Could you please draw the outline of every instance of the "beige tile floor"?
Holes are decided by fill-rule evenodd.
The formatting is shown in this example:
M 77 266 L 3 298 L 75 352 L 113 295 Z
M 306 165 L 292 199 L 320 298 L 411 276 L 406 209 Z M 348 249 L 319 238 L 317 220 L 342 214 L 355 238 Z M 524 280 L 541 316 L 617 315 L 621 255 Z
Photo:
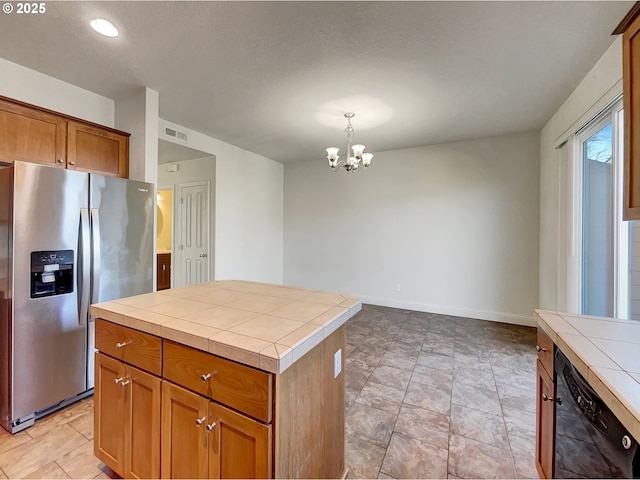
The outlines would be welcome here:
M 93 398 L 89 397 L 37 421 L 35 425 L 12 436 L 0 427 L 0 478 L 117 478 L 114 473 L 93 455 Z
M 353 478 L 538 478 L 533 462 L 535 424 L 535 329 L 460 318 L 364 305 L 361 313 L 348 322 L 346 366 L 347 400 L 346 427 L 346 460 Z M 0 478 L 117 478 L 111 470 L 93 456 L 93 398 L 88 398 L 40 420 L 31 428 L 12 436 L 0 428 Z

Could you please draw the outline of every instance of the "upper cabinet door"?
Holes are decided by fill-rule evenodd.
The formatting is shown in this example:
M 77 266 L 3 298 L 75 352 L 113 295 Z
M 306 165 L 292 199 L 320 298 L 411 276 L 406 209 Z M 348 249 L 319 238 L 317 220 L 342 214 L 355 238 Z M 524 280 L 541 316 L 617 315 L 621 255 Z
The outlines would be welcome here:
M 66 167 L 66 150 L 67 120 L 55 115 L 2 100 L 0 100 L 0 161 L 11 163 L 16 160 L 62 167 Z
M 128 136 L 111 131 L 72 121 L 68 121 L 68 159 L 67 168 L 76 170 L 126 178 L 128 177 Z
M 624 153 L 623 220 L 640 220 L 640 33 L 640 27 L 639 4 L 637 3 L 627 15 L 616 29 L 613 34 L 623 33 L 623 94 L 624 116 Z

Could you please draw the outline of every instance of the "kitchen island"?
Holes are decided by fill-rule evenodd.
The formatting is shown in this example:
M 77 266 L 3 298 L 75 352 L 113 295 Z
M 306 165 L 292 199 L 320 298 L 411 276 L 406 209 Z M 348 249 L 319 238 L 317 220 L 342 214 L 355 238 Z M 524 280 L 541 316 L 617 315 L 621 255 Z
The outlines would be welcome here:
M 622 425 L 636 440 L 640 439 L 640 356 L 638 352 L 640 345 L 640 322 L 633 320 L 615 319 L 541 310 L 534 310 L 538 329 L 538 353 L 537 370 L 538 374 L 536 456 L 536 462 L 541 478 L 558 478 L 566 473 L 553 470 L 567 467 L 556 462 L 558 454 L 568 454 L 559 450 L 557 439 L 561 429 L 567 430 L 567 423 L 557 420 L 557 408 L 569 409 L 574 402 L 566 388 L 563 394 L 558 390 L 561 383 L 559 370 L 564 373 L 563 366 L 569 362 Z M 602 408 L 590 406 L 598 404 L 583 393 L 578 399 L 585 411 L 597 413 Z M 593 475 L 600 477 L 624 476 L 614 471 L 604 476 L 592 468 L 583 473 L 583 478 Z M 635 442 L 619 448 L 635 449 Z M 592 438 L 597 437 L 594 428 Z M 583 452 L 584 457 L 590 456 Z
M 346 321 L 361 309 L 361 302 L 354 297 L 252 282 L 219 281 L 147 294 L 93 305 L 90 312 L 96 319 L 95 422 L 94 452 L 98 458 L 123 477 L 159 478 L 337 478 L 345 476 L 344 449 L 344 358 Z

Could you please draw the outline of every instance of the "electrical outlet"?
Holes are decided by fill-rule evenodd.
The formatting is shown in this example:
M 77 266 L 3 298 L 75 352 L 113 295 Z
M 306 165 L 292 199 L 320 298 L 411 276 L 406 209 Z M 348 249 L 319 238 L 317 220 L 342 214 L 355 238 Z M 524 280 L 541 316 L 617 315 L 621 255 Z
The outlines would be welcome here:
M 400 284 L 396 283 L 394 286 L 394 291 L 397 293 L 399 293 L 401 290 Z
M 336 377 L 341 373 L 342 365 L 342 358 L 341 349 L 339 349 L 335 352 L 334 357 L 334 378 L 338 378 Z

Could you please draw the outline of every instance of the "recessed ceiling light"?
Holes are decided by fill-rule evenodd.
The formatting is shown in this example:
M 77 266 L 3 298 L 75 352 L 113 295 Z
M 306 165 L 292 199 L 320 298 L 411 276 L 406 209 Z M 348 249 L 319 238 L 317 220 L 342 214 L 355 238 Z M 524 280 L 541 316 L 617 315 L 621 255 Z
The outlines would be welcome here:
M 119 33 L 116 27 L 112 23 L 105 19 L 99 18 L 93 19 L 90 23 L 91 27 L 97 32 L 105 36 L 110 37 L 118 37 Z

